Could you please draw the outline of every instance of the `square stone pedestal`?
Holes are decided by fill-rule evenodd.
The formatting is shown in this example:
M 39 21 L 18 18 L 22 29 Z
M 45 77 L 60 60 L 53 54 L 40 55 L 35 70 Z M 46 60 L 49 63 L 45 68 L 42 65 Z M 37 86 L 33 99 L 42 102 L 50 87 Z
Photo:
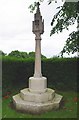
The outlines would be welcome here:
M 55 93 L 55 90 L 48 88 L 46 88 L 46 82 L 45 84 L 43 88 L 43 85 L 42 87 L 40 83 L 43 82 L 43 83 L 47 81 L 46 80 L 46 78 L 44 77 L 39 80 L 38 79 L 38 83 L 40 81 L 39 85 L 40 86 L 33 87 L 37 84 L 36 82 L 36 77 L 34 82 L 34 78 L 32 77 L 31 77 L 29 82 L 31 82 L 30 85 L 30 87 L 28 88 L 26 88 L 20 91 L 20 93 L 14 96 L 13 97 L 13 103 L 16 109 L 17 110 L 22 111 L 27 113 L 36 114 L 40 114 L 44 112 L 50 111 L 54 109 L 58 109 L 60 105 L 61 99 L 62 101 L 62 96 L 58 94 Z M 31 86 L 32 81 L 33 83 Z M 34 90 L 36 89 L 37 91 Z M 35 81 L 35 85 L 34 83 Z M 42 80 L 44 81 L 41 81 Z

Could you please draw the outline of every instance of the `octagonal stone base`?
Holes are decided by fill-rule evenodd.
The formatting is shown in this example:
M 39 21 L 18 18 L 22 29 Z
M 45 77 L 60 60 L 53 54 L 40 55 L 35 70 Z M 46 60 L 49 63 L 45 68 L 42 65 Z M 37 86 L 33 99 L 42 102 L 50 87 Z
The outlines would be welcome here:
M 48 88 L 46 92 L 42 93 L 35 93 L 37 92 L 33 93 L 35 92 L 31 92 L 30 93 L 29 88 L 26 88 L 20 91 L 20 96 L 23 100 L 31 102 L 40 103 L 42 103 L 50 101 L 55 97 L 55 91 L 49 88 Z
M 54 109 L 58 109 L 60 105 L 61 99 L 62 101 L 62 96 L 58 94 L 56 94 L 54 90 L 47 88 L 47 91 L 44 93 L 39 94 L 41 93 L 36 94 L 38 93 L 31 93 L 28 88 L 25 89 L 21 90 L 20 93 L 14 96 L 13 97 L 13 103 L 16 109 L 17 110 L 22 111 L 27 113 L 36 114 L 40 114 L 44 112 L 50 111 Z

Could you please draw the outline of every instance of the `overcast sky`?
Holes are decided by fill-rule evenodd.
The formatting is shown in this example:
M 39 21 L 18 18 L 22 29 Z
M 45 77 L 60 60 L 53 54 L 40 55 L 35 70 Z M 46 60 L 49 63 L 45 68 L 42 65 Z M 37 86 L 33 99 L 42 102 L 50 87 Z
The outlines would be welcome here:
M 29 5 L 34 1 L 36 0 L 0 0 L 0 50 L 4 51 L 5 53 L 9 53 L 14 50 L 24 51 L 28 52 L 35 51 L 35 36 L 32 32 L 32 22 L 34 19 L 34 13 L 30 13 L 30 10 L 28 9 Z M 74 30 L 72 29 L 76 30 L 76 26 L 71 26 L 69 31 L 65 30 L 61 33 L 59 34 L 55 34 L 50 37 L 50 31 L 52 28 L 50 24 L 52 19 L 54 15 L 58 10 L 57 11 L 56 7 L 62 5 L 63 3 L 62 4 L 61 0 L 57 0 L 59 1 L 57 4 L 52 3 L 51 5 L 48 5 L 47 0 L 45 0 L 40 6 L 40 8 L 41 14 L 44 20 L 44 31 L 45 31 L 43 35 L 42 34 L 42 39 L 41 43 L 42 43 L 41 47 L 42 54 L 48 57 L 51 57 L 59 54 L 61 50 L 62 50 L 66 40 L 69 34 L 70 33 Z

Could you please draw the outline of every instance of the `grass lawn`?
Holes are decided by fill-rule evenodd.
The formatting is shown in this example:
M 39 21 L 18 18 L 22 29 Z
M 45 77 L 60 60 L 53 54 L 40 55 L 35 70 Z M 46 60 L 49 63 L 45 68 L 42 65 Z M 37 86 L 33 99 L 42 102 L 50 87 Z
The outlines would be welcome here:
M 7 93 L 10 94 L 5 96 L 1 99 L 3 99 L 2 102 L 3 102 L 2 105 L 2 118 L 77 118 L 77 100 L 78 102 L 77 97 L 77 93 L 72 91 L 67 91 L 63 92 L 65 91 L 61 92 L 63 91 L 58 92 L 56 92 L 64 96 L 64 105 L 58 110 L 53 111 L 41 114 L 42 115 L 32 115 L 28 114 L 20 113 L 16 111 L 10 107 L 10 103 L 12 100 L 12 96 L 16 94 L 17 93 L 19 93 L 14 91 L 13 93 Z

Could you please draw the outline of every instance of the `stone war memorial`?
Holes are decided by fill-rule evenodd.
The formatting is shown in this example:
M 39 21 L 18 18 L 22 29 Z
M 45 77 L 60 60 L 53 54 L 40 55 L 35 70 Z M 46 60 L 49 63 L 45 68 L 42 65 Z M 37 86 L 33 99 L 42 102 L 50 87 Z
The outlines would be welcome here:
M 35 35 L 35 64 L 34 73 L 33 77 L 30 77 L 29 80 L 29 87 L 27 88 L 22 89 L 19 94 L 13 96 L 13 103 L 15 107 L 16 110 L 26 112 L 24 113 L 39 114 L 49 111 L 50 111 L 54 109 L 58 109 L 60 105 L 61 99 L 62 101 L 63 96 L 60 95 L 54 92 L 56 91 L 50 88 L 47 88 L 47 78 L 42 76 L 41 69 L 41 34 L 45 33 L 44 32 L 44 20 L 42 20 L 42 17 L 40 12 L 39 3 L 37 3 L 37 10 L 34 16 L 33 26 L 32 27 L 32 31 Z

